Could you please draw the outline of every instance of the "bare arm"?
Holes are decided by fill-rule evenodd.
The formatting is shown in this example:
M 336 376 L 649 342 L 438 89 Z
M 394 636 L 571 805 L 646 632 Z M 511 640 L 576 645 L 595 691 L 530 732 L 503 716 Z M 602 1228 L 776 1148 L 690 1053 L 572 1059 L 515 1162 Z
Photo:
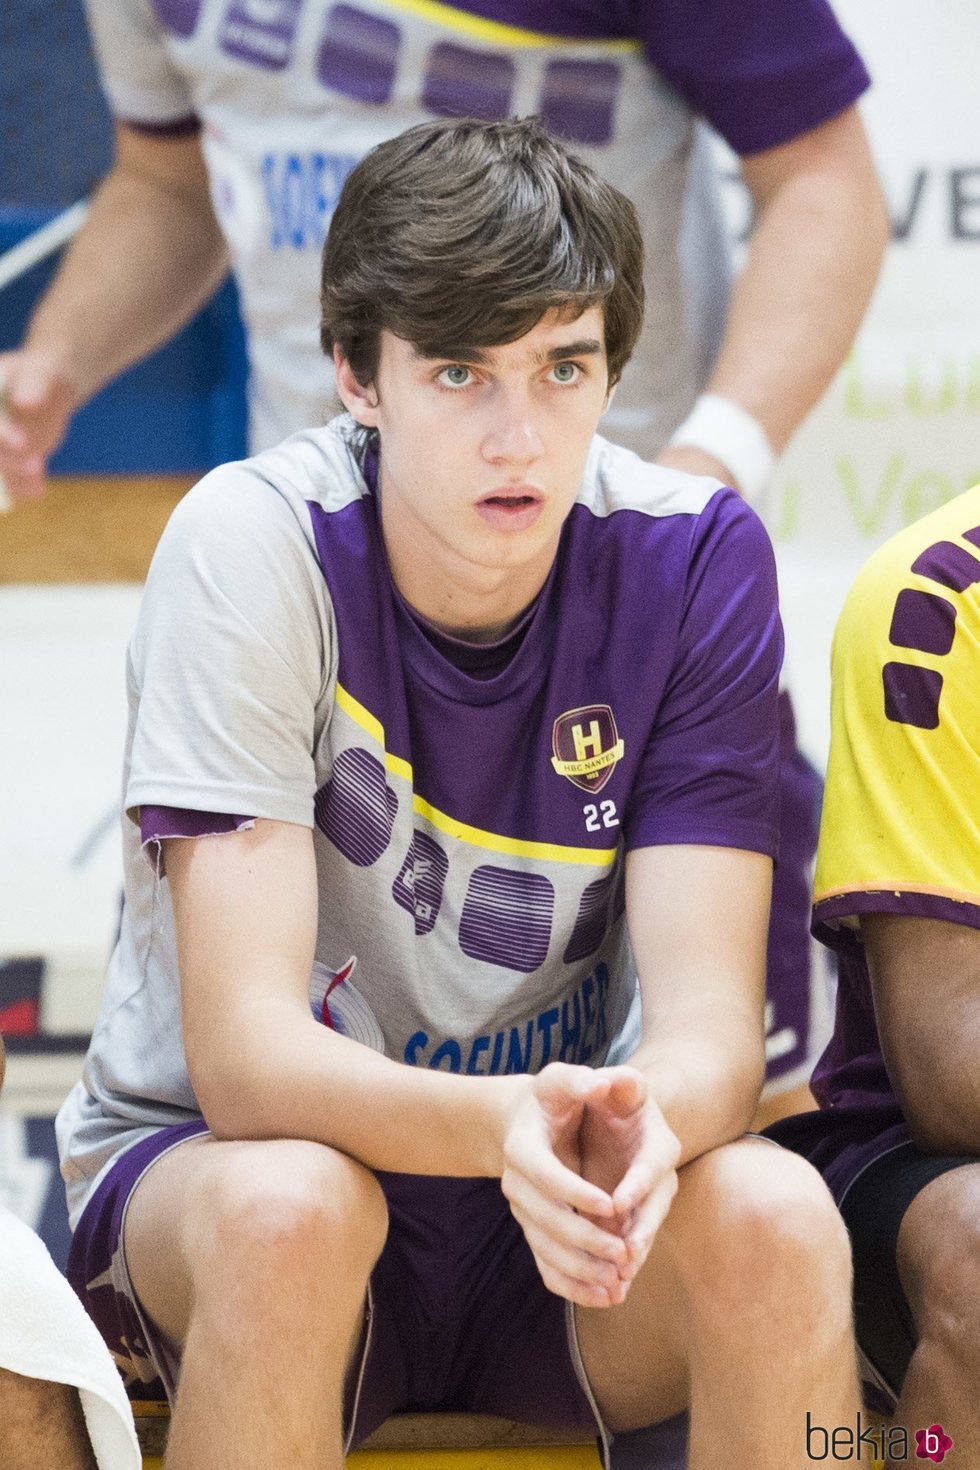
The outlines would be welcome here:
M 440 1175 L 500 1175 L 505 1114 L 528 1085 L 529 1078 L 471 1078 L 406 1066 L 321 1026 L 309 1011 L 308 988 L 315 947 L 317 898 L 312 835 L 305 827 L 262 820 L 252 829 L 219 838 L 165 842 L 166 868 L 174 905 L 181 976 L 184 1038 L 190 1076 L 206 1120 L 218 1138 L 298 1137 L 326 1143 L 377 1169 Z
M 759 215 L 744 267 L 735 284 L 721 350 L 706 391 L 734 400 L 760 422 L 774 451 L 779 453 L 829 384 L 849 349 L 875 286 L 888 236 L 887 212 L 858 108 L 854 107 L 788 143 L 742 158 L 742 171 Z M 663 460 L 679 467 L 729 476 L 718 461 L 706 462 L 702 451 L 679 445 L 664 451 Z
M 536 1077 L 466 1077 L 399 1064 L 316 1023 L 308 1007 L 308 982 L 315 948 L 317 897 L 312 837 L 306 828 L 262 820 L 254 828 L 221 837 L 164 843 L 176 924 L 185 1046 L 190 1076 L 205 1118 L 217 1138 L 302 1137 L 333 1146 L 372 1168 L 424 1174 L 499 1176 L 549 1286 L 583 1305 L 602 1306 L 622 1300 L 674 1195 L 678 1131 L 685 1159 L 744 1131 L 759 1092 L 762 1072 L 762 967 L 770 862 L 754 854 L 690 848 L 650 849 L 629 859 L 628 890 L 641 973 L 661 977 L 645 981 L 649 1034 L 632 1066 L 597 1070 L 553 1064 Z
M 14 499 L 32 498 L 43 493 L 45 461 L 61 440 L 74 411 L 117 374 L 146 355 L 181 327 L 214 292 L 228 268 L 226 248 L 211 206 L 204 162 L 197 137 L 161 137 L 118 125 L 116 163 L 95 194 L 89 216 L 32 317 L 22 348 L 0 358 L 7 408 L 0 420 L 0 470 Z
M 900 915 L 874 914 L 861 917 L 861 933 L 865 944 L 882 1047 L 889 1074 L 913 1137 L 928 1152 L 980 1154 L 980 973 L 980 930 L 952 922 Z
M 771 860 L 754 852 L 691 846 L 673 846 L 634 850 L 627 862 L 627 912 L 643 997 L 644 1039 L 628 1065 L 598 1073 L 610 1081 L 606 1092 L 587 1097 L 566 1143 L 577 1170 L 608 1193 L 627 1254 L 624 1261 L 608 1255 L 619 1276 L 596 1284 L 613 1305 L 623 1300 L 669 1210 L 677 1185 L 677 1168 L 709 1150 L 741 1135 L 747 1128 L 760 1092 L 764 1066 L 764 959 L 771 873 Z M 521 1169 L 526 1147 L 521 1139 L 508 1156 L 509 1173 L 504 1182 L 512 1207 L 538 1257 L 557 1264 L 554 1273 L 541 1272 L 553 1290 L 589 1305 L 606 1304 L 601 1297 L 585 1298 L 575 1293 L 576 1268 L 536 1244 L 549 1213 L 530 1187 L 531 1168 Z
M 642 993 L 644 1037 L 630 1063 L 643 1073 L 652 1096 L 681 1146 L 680 1164 L 740 1135 L 748 1128 L 761 1090 L 764 1072 L 764 995 L 765 953 L 772 866 L 768 856 L 734 849 L 680 846 L 639 849 L 630 855 L 627 866 L 627 913 Z

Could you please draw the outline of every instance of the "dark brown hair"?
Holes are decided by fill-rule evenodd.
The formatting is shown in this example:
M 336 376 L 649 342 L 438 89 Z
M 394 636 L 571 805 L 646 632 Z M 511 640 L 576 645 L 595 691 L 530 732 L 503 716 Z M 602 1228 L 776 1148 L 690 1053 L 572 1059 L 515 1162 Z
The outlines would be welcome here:
M 322 254 L 321 343 L 328 356 L 338 345 L 362 386 L 375 381 L 382 329 L 388 329 L 431 358 L 508 343 L 524 335 L 551 309 L 574 318 L 595 304 L 603 307 L 610 384 L 617 382 L 638 338 L 643 315 L 642 240 L 634 205 L 530 119 L 490 123 L 458 118 L 421 124 L 372 149 L 345 180 Z

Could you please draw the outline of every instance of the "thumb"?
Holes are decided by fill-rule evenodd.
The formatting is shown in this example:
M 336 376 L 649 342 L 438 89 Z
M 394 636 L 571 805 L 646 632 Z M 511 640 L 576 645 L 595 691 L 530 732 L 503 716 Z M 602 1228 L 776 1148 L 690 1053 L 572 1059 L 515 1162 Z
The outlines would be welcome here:
M 639 1111 L 647 1101 L 648 1091 L 646 1080 L 637 1068 L 626 1065 L 601 1069 L 599 1074 L 604 1080 L 606 1087 L 603 1103 L 604 1110 L 613 1117 L 627 1118 Z
M 536 1076 L 534 1090 L 540 1107 L 547 1116 L 557 1122 L 565 1121 L 573 1114 L 581 1109 L 595 1092 L 598 1073 L 590 1068 L 559 1063 L 551 1063 Z

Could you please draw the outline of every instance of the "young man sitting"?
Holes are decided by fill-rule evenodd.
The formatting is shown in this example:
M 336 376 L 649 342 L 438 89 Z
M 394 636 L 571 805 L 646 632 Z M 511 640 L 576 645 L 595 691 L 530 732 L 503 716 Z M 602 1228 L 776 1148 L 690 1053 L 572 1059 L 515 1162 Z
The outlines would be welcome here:
M 652 466 L 596 437 L 596 426 L 642 326 L 641 245 L 633 206 L 529 122 L 462 122 L 425 124 L 374 150 L 348 178 L 324 252 L 322 334 L 348 415 L 207 477 L 178 508 L 156 554 L 130 659 L 125 920 L 84 1079 L 61 1112 L 60 1133 L 74 1222 L 73 1279 L 131 1374 L 174 1396 L 169 1470 L 223 1463 L 325 1470 L 395 1409 L 471 1409 L 610 1437 L 691 1408 L 691 1470 L 780 1470 L 802 1459 L 806 1411 L 847 1424 L 857 1408 L 846 1235 L 822 1181 L 804 1161 L 744 1135 L 763 1077 L 763 952 L 776 822 L 777 678 L 781 644 L 771 548 L 755 514 L 719 483 Z M 607 1066 L 640 974 L 645 1034 L 629 1065 Z

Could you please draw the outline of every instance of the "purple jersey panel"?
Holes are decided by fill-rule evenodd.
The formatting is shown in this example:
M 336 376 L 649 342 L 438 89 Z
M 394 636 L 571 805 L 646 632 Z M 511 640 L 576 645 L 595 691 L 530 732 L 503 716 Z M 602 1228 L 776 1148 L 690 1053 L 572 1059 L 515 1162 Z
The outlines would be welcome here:
M 700 0 L 695 7 L 681 0 L 459 0 L 450 8 L 515 27 L 572 40 L 637 40 L 649 59 L 696 112 L 703 114 L 738 153 L 749 154 L 784 142 L 833 117 L 852 104 L 870 84 L 867 70 L 826 0 L 744 0 Z M 387 20 L 347 4 L 331 8 L 317 65 L 321 81 L 369 105 L 386 105 L 393 92 L 400 38 L 396 17 Z M 503 44 L 496 58 L 447 38 L 434 50 L 423 86 L 424 105 L 435 114 L 469 113 L 492 118 L 506 116 L 513 108 L 513 68 Z M 568 79 L 552 78 L 539 110 L 554 130 L 577 141 L 602 145 L 611 135 L 617 69 L 614 62 L 560 62 L 582 72 L 569 90 Z M 269 0 L 260 13 L 241 0 L 230 0 L 218 40 L 225 53 L 271 71 L 281 70 L 292 61 L 301 0 Z M 196 28 L 200 0 L 155 0 L 160 21 L 172 35 L 185 40 Z M 460 105 L 460 86 L 465 91 L 466 107 Z
M 140 822 L 141 840 L 144 845 L 150 842 L 179 837 L 191 838 L 212 835 L 223 835 L 253 824 L 254 818 L 250 816 L 197 811 L 179 808 L 155 806 L 142 806 L 140 810 Z
M 739 0 L 700 0 L 695 6 L 685 0 L 522 0 L 464 0 L 453 7 L 507 24 L 563 37 L 586 39 L 638 38 L 650 60 L 695 110 L 703 114 L 738 153 L 752 153 L 781 143 L 836 115 L 854 102 L 869 85 L 869 76 L 854 46 L 842 30 L 827 0 Z
M 719 490 L 700 514 L 653 516 L 626 508 L 604 517 L 576 504 L 566 524 L 552 578 L 531 610 L 521 643 L 500 673 L 472 675 L 444 655 L 399 598 L 377 596 L 378 585 L 391 584 L 372 496 L 328 515 L 311 503 L 314 532 L 337 621 L 340 683 L 384 728 L 388 753 L 411 763 L 416 794 L 462 823 L 517 839 L 605 849 L 623 833 L 627 847 L 685 842 L 742 847 L 775 855 L 777 843 L 777 681 L 782 648 L 771 547 L 762 525 L 732 491 Z M 318 797 L 318 825 L 328 818 L 345 851 L 374 855 L 390 830 L 390 792 L 379 766 L 371 808 L 359 805 L 357 833 L 348 829 L 349 805 L 331 787 Z M 579 767 L 598 751 L 598 773 L 569 775 Z M 602 792 L 603 804 L 582 800 Z

